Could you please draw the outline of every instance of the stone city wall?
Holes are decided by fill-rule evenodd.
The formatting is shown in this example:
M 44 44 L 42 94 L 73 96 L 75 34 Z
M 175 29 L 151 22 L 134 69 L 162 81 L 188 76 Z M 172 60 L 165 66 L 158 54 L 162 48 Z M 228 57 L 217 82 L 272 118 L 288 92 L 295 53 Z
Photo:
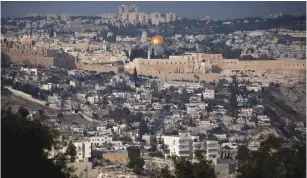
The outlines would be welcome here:
M 220 61 L 219 60 L 218 67 L 219 67 L 223 70 L 306 70 L 306 61 L 304 60 L 260 60 L 246 61 L 235 59 L 225 59 Z
M 53 57 L 47 57 L 30 54 L 24 54 L 13 52 L 2 52 L 5 54 L 3 55 L 4 59 L 2 60 L 6 60 L 15 63 L 25 63 L 37 65 L 48 66 L 53 66 L 55 65 Z
M 54 66 L 67 69 L 74 69 L 76 68 L 75 61 L 74 57 L 67 54 L 59 53 L 55 55 L 51 55 L 51 56 L 47 54 L 47 50 L 43 48 L 40 48 L 34 47 L 30 45 L 26 45 L 14 44 L 14 45 L 7 43 L 1 43 L 3 60 L 9 61 L 15 63 L 26 63 L 35 65 L 50 66 L 48 67 Z
M 179 73 L 189 73 L 189 66 L 190 66 L 197 62 L 195 61 L 190 61 L 180 58 L 182 59 L 135 59 L 136 68 L 139 74 L 150 75 L 160 74 L 162 73 L 166 74 Z
M 76 66 L 78 69 L 91 71 L 104 72 L 109 72 L 114 71 L 112 72 L 117 72 L 118 68 L 117 66 L 113 66 L 110 64 L 107 65 L 97 64 L 80 63 L 76 63 Z
M 70 48 L 82 50 L 84 51 L 88 49 L 90 50 L 94 50 L 103 49 L 103 45 L 92 44 L 84 43 L 68 44 L 70 43 L 61 43 L 60 46 L 64 48 Z
M 7 60 L 10 61 L 14 63 L 25 63 L 29 64 L 46 66 L 50 67 L 53 66 L 61 68 L 70 69 L 74 69 L 76 68 L 75 61 L 71 56 L 64 55 L 59 57 L 47 57 L 39 55 L 35 55 L 27 53 L 11 52 L 2 52 L 4 53 L 3 57 L 6 58 L 3 60 Z

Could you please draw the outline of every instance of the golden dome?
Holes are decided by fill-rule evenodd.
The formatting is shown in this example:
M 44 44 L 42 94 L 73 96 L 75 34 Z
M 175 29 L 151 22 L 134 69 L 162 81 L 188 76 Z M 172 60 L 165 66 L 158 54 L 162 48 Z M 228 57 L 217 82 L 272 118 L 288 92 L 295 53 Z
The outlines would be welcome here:
M 157 45 L 163 45 L 164 43 L 165 42 L 163 37 L 159 35 L 157 35 L 153 37 L 151 41 L 152 44 Z

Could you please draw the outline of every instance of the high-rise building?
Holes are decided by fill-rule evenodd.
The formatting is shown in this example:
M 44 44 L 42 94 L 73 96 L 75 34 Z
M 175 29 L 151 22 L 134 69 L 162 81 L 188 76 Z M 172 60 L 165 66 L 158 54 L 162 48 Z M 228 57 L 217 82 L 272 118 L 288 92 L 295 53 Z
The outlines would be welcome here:
M 166 19 L 166 23 L 168 23 L 176 20 L 176 14 L 174 13 L 166 13 L 165 17 Z
M 119 6 L 119 14 L 125 13 L 129 13 L 136 12 L 137 14 L 138 10 L 138 7 L 135 5 L 131 5 L 131 6 L 123 4 Z
M 138 12 L 138 7 L 136 5 L 133 5 L 129 6 L 129 12 Z
M 141 13 L 138 13 L 139 22 L 146 24 L 148 24 L 148 17 L 146 13 L 145 13 L 139 12 Z
M 129 13 L 123 13 L 120 15 L 120 19 L 123 21 L 130 19 L 129 18 Z
M 153 12 L 155 13 L 152 13 L 150 14 L 151 24 L 155 25 L 159 25 L 160 21 L 160 20 L 162 17 L 161 13 Z
M 135 12 L 132 12 L 128 14 L 128 18 L 129 22 L 133 24 L 139 22 L 139 17 L 138 19 L 139 15 L 139 14 Z
M 119 14 L 121 15 L 123 13 L 128 13 L 129 11 L 129 6 L 124 4 L 123 4 L 119 6 Z

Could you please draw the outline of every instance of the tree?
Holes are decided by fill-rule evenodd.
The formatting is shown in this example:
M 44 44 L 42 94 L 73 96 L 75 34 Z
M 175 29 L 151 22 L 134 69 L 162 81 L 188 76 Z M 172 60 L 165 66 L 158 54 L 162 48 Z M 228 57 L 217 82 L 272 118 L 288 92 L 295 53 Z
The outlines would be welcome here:
M 154 82 L 151 82 L 150 89 L 156 91 L 158 90 L 158 85 L 156 81 L 152 81 Z
M 205 100 L 202 92 L 201 97 L 201 102 L 204 102 Z
M 170 171 L 168 165 L 165 166 L 165 167 L 159 170 L 156 170 L 155 173 L 151 174 L 151 178 L 175 178 Z
M 55 29 L 51 28 L 49 36 L 52 37 L 54 37 L 54 30 Z
M 138 78 L 138 76 L 137 71 L 135 66 L 133 74 L 133 78 L 134 82 L 136 82 Z
M 245 145 L 239 145 L 238 148 L 238 152 L 236 158 L 238 160 L 238 164 L 240 165 L 247 161 L 248 159 L 249 150 L 248 149 Z
M 2 108 L 1 113 L 2 135 L 5 138 L 11 138 L 2 140 L 2 161 L 3 165 L 2 174 L 5 177 L 31 177 L 35 178 L 42 177 L 52 178 L 56 177 L 61 178 L 75 177 L 72 173 L 72 167 L 68 167 L 69 157 L 65 154 L 58 153 L 56 156 L 50 159 L 48 157 L 48 152 L 53 148 L 57 150 L 62 147 L 63 143 L 57 140 L 58 133 L 43 124 L 41 119 L 35 118 L 32 120 L 28 120 L 23 113 L 13 113 L 10 108 Z M 18 171 L 11 171 L 12 168 L 16 167 L 16 160 L 18 160 L 18 164 L 23 165 L 18 167 Z M 33 171 L 33 167 L 34 167 L 41 171 Z M 31 160 L 31 164 L 29 164 L 28 160 Z M 20 151 L 21 147 L 23 151 Z
M 230 87 L 230 94 L 231 92 L 230 101 L 230 105 L 232 116 L 237 116 L 237 109 L 238 105 L 237 100 L 238 88 L 238 84 L 235 76 L 231 77 L 233 78 L 233 81 Z
M 143 169 L 143 167 L 145 163 L 143 159 L 144 158 L 140 158 L 140 149 L 137 147 L 130 147 L 126 148 L 128 149 L 128 157 L 129 161 L 127 167 L 133 169 L 133 171 L 137 174 L 141 174 L 141 172 Z
M 171 158 L 175 169 L 173 173 L 171 173 L 168 169 L 168 167 L 166 167 L 154 175 L 157 175 L 162 178 L 216 178 L 216 176 L 214 168 L 212 165 L 211 161 L 207 161 L 204 157 L 203 155 L 203 151 L 199 150 L 195 150 L 195 155 L 196 157 L 198 162 L 192 163 L 186 159 L 175 156 Z
M 306 142 L 303 140 L 297 143 L 292 144 L 291 147 L 283 147 L 282 144 L 283 142 L 281 138 L 278 138 L 273 135 L 269 135 L 267 139 L 261 142 L 259 150 L 255 151 L 246 151 L 246 148 L 242 147 L 238 157 L 239 161 L 238 168 L 239 178 L 243 177 L 256 178 L 277 177 L 281 178 L 296 177 L 301 178 L 306 177 L 306 159 L 305 161 L 306 153 Z
M 141 135 L 143 135 L 147 133 L 149 133 L 149 128 L 148 130 L 147 124 L 143 118 L 140 122 L 139 127 L 139 131 Z
M 25 118 L 30 114 L 28 110 L 22 107 L 19 107 L 18 112 L 18 113 L 20 116 L 21 117 Z
M 69 142 L 66 152 L 66 153 L 70 158 L 70 162 L 75 162 L 77 153 L 76 150 L 76 149 L 75 145 L 71 142 Z
M 124 107 L 122 111 L 123 114 L 125 115 L 129 115 L 130 114 L 130 110 L 126 107 Z

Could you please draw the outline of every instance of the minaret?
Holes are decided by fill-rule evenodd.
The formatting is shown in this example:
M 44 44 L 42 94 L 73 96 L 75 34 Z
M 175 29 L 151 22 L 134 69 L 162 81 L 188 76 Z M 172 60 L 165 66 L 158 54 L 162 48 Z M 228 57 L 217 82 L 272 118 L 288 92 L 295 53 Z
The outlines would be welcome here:
M 150 59 L 151 51 L 149 47 L 148 50 L 148 59 Z
M 128 58 L 130 58 L 132 49 L 129 48 L 128 53 Z

